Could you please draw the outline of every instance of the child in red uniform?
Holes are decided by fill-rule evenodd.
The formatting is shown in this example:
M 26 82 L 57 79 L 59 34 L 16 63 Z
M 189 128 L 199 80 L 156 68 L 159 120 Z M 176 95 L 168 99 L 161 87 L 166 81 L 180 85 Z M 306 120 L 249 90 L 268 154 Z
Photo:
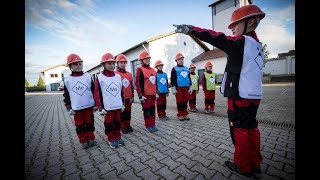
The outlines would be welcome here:
M 165 99 L 169 96 L 168 83 L 168 78 L 166 73 L 162 71 L 163 67 L 163 64 L 161 60 L 157 60 L 155 63 L 155 67 L 157 70 L 156 78 L 157 92 L 156 97 L 157 101 L 156 106 L 157 104 L 157 113 L 160 121 L 161 120 L 169 120 L 169 117 L 166 116 L 166 104 L 167 100 Z
M 71 71 L 71 75 L 64 79 L 64 102 L 67 109 L 70 115 L 74 115 L 74 120 L 76 128 L 77 135 L 81 144 L 82 144 L 82 148 L 86 149 L 89 147 L 96 145 L 94 132 L 95 128 L 94 123 L 94 112 L 93 107 L 95 104 L 93 96 L 94 86 L 92 79 L 90 74 L 83 72 L 83 61 L 78 55 L 74 54 L 70 54 L 67 58 L 67 63 Z
M 124 95 L 125 108 L 123 112 L 122 112 L 120 116 L 121 126 L 121 130 L 123 134 L 126 134 L 130 132 L 133 132 L 133 129 L 130 124 L 131 122 L 131 108 L 134 98 L 134 94 L 133 79 L 132 74 L 125 69 L 127 62 L 127 58 L 124 54 L 119 54 L 116 58 L 117 65 L 118 69 L 114 72 L 120 75 L 122 79 L 122 83 L 123 87 L 122 88 Z
M 139 55 L 139 59 L 141 62 L 141 67 L 137 68 L 136 73 L 136 82 L 135 80 L 136 89 L 138 96 L 142 106 L 143 113 L 145 125 L 147 131 L 152 133 L 158 131 L 158 130 L 155 123 L 155 112 L 156 90 L 156 71 L 152 68 L 150 66 L 150 60 L 151 58 L 148 52 L 144 51 Z
M 120 115 L 124 108 L 124 101 L 122 87 L 122 81 L 120 75 L 114 72 L 115 66 L 116 61 L 113 55 L 109 53 L 107 53 L 102 56 L 100 64 L 102 64 L 104 68 L 103 72 L 97 75 L 95 83 L 95 88 L 94 97 L 97 107 L 99 110 L 99 114 L 103 115 L 104 119 L 105 133 L 107 137 L 109 142 L 109 146 L 112 148 L 116 148 L 120 145 L 124 145 L 124 142 L 121 137 L 120 126 Z
M 260 102 L 262 98 L 262 72 L 264 56 L 262 44 L 259 40 L 255 31 L 261 19 L 265 18 L 265 13 L 261 9 L 255 5 L 250 4 L 237 9 L 232 13 L 231 22 L 228 27 L 234 36 L 227 36 L 223 33 L 197 27 L 190 25 L 173 25 L 177 28 L 176 32 L 194 36 L 203 41 L 207 42 L 223 51 L 228 55 L 228 59 L 220 90 L 226 98 L 228 96 L 228 115 L 231 137 L 235 147 L 234 156 L 234 162 L 228 161 L 225 162 L 226 167 L 233 172 L 246 177 L 261 177 L 261 166 L 262 158 L 260 150 L 260 133 L 256 116 Z
M 192 87 L 192 92 L 193 93 L 189 94 L 189 109 L 191 112 L 195 112 L 199 110 L 196 107 L 196 96 L 199 92 L 199 76 L 196 74 L 195 73 L 196 66 L 194 64 L 190 64 L 189 68 L 190 72 L 191 83 Z
M 205 113 L 212 113 L 214 112 L 215 102 L 215 92 L 216 88 L 215 81 L 215 74 L 212 70 L 212 63 L 210 62 L 206 62 L 205 65 L 205 71 L 202 76 L 202 85 L 205 96 Z

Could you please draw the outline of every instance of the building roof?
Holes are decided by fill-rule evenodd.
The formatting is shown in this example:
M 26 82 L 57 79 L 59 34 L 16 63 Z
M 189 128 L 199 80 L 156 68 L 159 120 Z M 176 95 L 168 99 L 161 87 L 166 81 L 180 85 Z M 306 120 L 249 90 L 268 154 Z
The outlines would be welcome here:
M 191 60 L 191 62 L 195 62 L 205 60 L 217 58 L 222 57 L 227 57 L 227 54 L 221 50 L 217 48 L 209 51 L 204 52 Z
M 44 72 L 49 70 L 54 69 L 61 66 L 67 66 L 64 64 L 61 64 L 54 66 L 47 69 L 41 71 L 41 73 L 45 73 Z
M 132 50 L 145 44 L 147 44 L 153 41 L 155 41 L 162 38 L 173 35 L 174 34 L 176 34 L 176 32 L 170 32 L 166 33 L 156 36 L 152 38 L 150 38 L 136 45 L 135 45 L 124 51 L 115 56 L 115 58 L 120 54 L 124 54 Z M 210 50 L 203 42 L 192 35 L 189 36 L 206 51 L 209 51 Z M 95 66 L 92 68 L 86 71 L 90 71 L 98 67 L 99 66 L 101 65 L 99 64 L 96 66 Z
M 226 0 L 216 0 L 216 1 L 208 6 L 209 7 L 211 7 L 216 5 Z M 251 4 L 252 4 L 252 0 L 248 0 L 248 3 Z
M 278 53 L 278 57 L 281 58 L 281 57 L 294 56 L 295 54 L 295 50 L 289 50 L 288 52 L 284 53 Z
M 214 6 L 223 1 L 225 0 L 216 0 L 216 1 L 208 6 L 209 7 L 210 7 Z

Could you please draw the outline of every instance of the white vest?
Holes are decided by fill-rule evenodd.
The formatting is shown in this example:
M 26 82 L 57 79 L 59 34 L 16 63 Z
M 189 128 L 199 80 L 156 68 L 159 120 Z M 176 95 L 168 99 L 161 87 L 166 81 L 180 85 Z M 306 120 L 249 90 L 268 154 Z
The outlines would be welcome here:
M 98 74 L 98 79 L 100 86 L 102 94 L 104 109 L 108 110 L 112 110 L 121 109 L 123 104 L 121 94 L 122 87 L 122 83 L 121 76 L 118 74 L 114 74 L 116 75 L 112 77 L 108 77 L 102 74 Z
M 85 73 L 81 76 L 69 76 L 65 78 L 64 82 L 68 90 L 71 102 L 71 108 L 74 110 L 78 110 L 83 109 L 94 106 L 95 102 L 94 101 L 93 94 L 91 90 L 92 82 L 91 76 L 89 73 Z
M 244 35 L 245 39 L 244 49 L 243 62 L 240 75 L 239 84 L 239 96 L 243 98 L 250 99 L 262 99 L 262 80 L 263 72 L 262 67 L 263 69 L 264 55 L 262 45 L 262 44 L 258 42 L 253 38 L 249 36 Z M 223 95 L 224 92 L 226 79 L 227 79 L 227 72 L 225 72 L 223 77 L 221 86 L 220 91 Z M 229 85 L 232 86 L 232 84 Z
M 244 53 L 243 57 L 244 57 L 241 71 L 240 75 L 239 86 L 239 96 L 243 98 L 250 99 L 262 99 L 262 81 L 263 71 L 262 71 L 264 59 L 264 55 L 263 51 L 262 44 L 258 42 L 253 38 L 249 36 L 244 36 L 245 38 Z

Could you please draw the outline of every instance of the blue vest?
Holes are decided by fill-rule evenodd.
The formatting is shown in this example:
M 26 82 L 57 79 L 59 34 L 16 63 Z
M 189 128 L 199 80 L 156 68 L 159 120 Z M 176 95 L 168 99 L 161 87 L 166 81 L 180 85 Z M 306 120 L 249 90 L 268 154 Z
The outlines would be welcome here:
M 182 67 L 174 66 L 176 73 L 177 77 L 177 81 L 178 87 L 185 87 L 190 86 L 190 81 L 189 76 L 190 72 L 188 68 L 184 66 Z
M 157 82 L 157 91 L 160 93 L 168 93 L 168 81 L 167 74 L 163 72 L 164 73 L 159 74 L 158 72 L 156 76 Z

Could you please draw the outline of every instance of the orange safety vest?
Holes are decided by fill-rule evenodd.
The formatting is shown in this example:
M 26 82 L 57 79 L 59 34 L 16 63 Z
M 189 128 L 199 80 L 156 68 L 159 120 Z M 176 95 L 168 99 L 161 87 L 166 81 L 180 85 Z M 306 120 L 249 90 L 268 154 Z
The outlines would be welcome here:
M 115 73 L 119 74 L 121 76 L 122 82 L 122 88 L 124 95 L 124 99 L 132 98 L 132 86 L 133 78 L 131 73 L 129 72 L 121 73 L 123 72 L 115 71 Z
M 144 91 L 146 95 L 155 95 L 156 93 L 156 71 L 152 68 L 148 69 L 144 67 L 141 67 L 142 73 L 143 71 L 144 79 Z

